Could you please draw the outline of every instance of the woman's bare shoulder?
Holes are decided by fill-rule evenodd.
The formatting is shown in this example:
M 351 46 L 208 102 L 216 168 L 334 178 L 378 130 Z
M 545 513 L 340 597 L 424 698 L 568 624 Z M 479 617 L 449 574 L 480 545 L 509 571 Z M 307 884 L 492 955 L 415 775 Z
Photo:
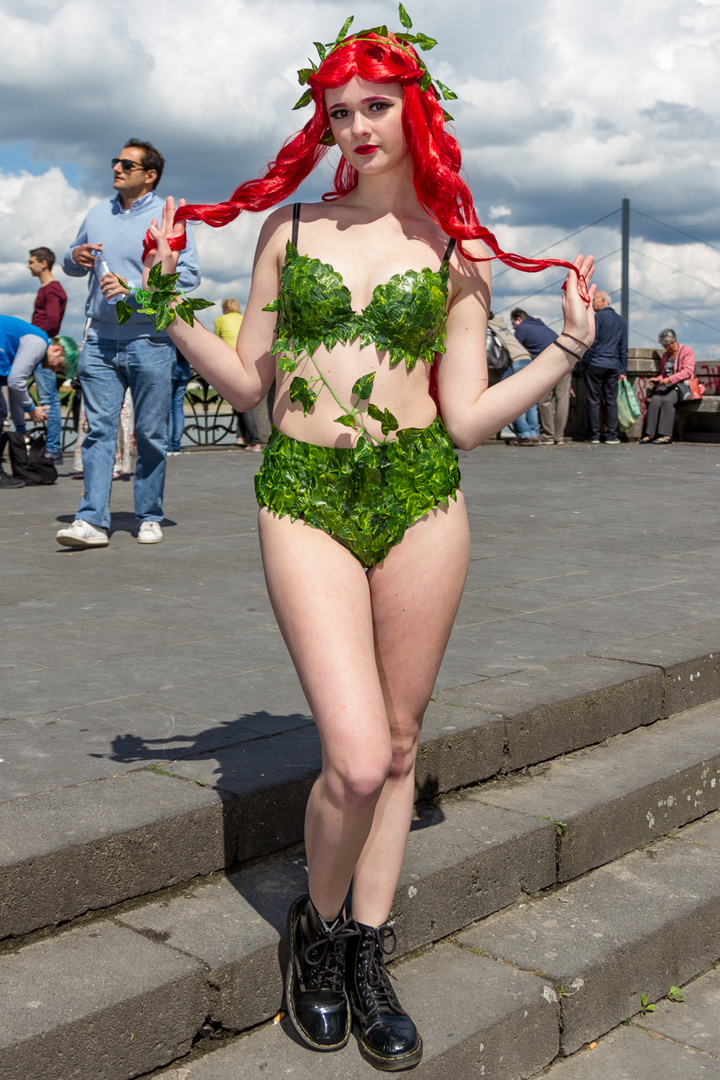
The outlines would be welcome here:
M 255 260 L 256 264 L 260 258 L 268 258 L 283 259 L 287 242 L 291 237 L 292 205 L 285 205 L 272 211 L 263 224 L 259 236 L 256 251 Z
M 450 262 L 451 281 L 458 295 L 466 295 L 480 291 L 484 296 L 488 296 L 492 277 L 491 268 L 491 254 L 483 242 L 477 239 L 462 242 L 463 252 L 456 246 Z

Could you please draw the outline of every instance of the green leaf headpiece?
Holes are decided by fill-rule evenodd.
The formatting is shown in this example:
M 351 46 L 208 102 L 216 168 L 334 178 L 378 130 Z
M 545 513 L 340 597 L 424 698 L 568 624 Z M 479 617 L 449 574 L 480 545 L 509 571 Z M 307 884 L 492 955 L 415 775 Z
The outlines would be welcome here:
M 343 25 L 334 41 L 326 44 L 314 42 L 321 63 L 334 51 L 357 39 L 370 38 L 405 50 L 421 68 L 423 73 L 420 79 L 420 88 L 427 92 L 432 86 L 439 101 L 457 99 L 457 94 L 444 84 L 431 76 L 423 60 L 414 50 L 411 54 L 409 45 L 426 53 L 437 44 L 436 40 L 420 32 L 412 33 L 412 20 L 401 3 L 398 4 L 399 18 L 404 30 L 390 35 L 387 26 L 383 25 L 359 32 L 348 36 L 348 32 L 354 20 L 354 16 L 349 16 Z M 319 70 L 319 65 L 309 59 L 309 66 L 298 70 L 300 86 L 306 86 L 312 76 Z M 302 108 L 312 100 L 312 92 L 308 86 L 293 109 Z M 444 108 L 443 113 L 446 120 L 453 120 Z

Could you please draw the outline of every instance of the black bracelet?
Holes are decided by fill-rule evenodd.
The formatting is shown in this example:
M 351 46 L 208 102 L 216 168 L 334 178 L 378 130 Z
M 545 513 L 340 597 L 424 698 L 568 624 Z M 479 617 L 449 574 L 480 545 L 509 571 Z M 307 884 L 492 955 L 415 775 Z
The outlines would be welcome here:
M 577 361 L 581 361 L 584 355 L 583 356 L 579 356 L 571 350 L 560 343 L 556 337 L 556 340 L 552 343 L 572 357 Z
M 587 352 L 589 347 L 583 342 L 576 338 L 572 335 L 565 331 L 561 331 L 559 336 L 566 336 L 576 343 Z

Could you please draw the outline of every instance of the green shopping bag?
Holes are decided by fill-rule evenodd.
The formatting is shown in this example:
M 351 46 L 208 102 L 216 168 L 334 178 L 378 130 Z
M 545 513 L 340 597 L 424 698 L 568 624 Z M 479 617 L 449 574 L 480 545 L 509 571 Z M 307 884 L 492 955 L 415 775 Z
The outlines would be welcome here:
M 640 419 L 641 413 L 641 409 L 629 380 L 625 379 L 620 381 L 618 387 L 618 395 L 617 400 L 619 425 L 624 430 L 629 428 Z

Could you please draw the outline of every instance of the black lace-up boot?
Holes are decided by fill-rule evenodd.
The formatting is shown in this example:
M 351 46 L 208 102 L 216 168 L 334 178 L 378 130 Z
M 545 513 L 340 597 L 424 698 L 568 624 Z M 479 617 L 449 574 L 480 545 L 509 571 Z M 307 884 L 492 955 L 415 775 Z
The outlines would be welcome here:
M 288 913 L 287 926 L 289 945 L 289 960 L 286 981 L 286 1003 L 289 1017 L 299 1035 L 308 1046 L 319 1051 L 332 1051 L 341 1049 L 347 1043 L 351 1028 L 350 1012 L 344 977 L 347 940 L 358 933 L 354 923 L 343 921 L 341 914 L 330 926 L 320 917 L 307 894 L 303 894 L 294 901 Z
M 349 941 L 347 961 L 347 984 L 352 1010 L 359 1026 L 359 1040 L 361 1053 L 376 1068 L 383 1071 L 397 1071 L 414 1067 L 421 1059 L 423 1050 L 422 1041 L 414 1023 L 402 1008 L 392 987 L 386 965 L 386 957 L 392 954 L 396 947 L 395 933 L 388 924 L 378 928 L 356 923 L 359 935 Z

